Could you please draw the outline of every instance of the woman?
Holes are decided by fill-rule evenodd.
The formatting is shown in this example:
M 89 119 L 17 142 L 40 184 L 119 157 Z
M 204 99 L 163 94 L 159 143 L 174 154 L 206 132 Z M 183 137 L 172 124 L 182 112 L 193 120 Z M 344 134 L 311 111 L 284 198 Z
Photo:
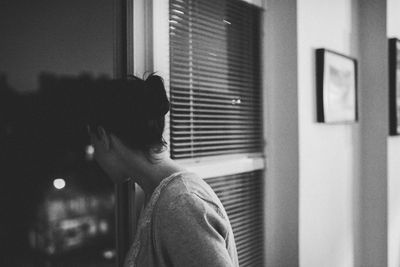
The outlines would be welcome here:
M 92 102 L 92 110 L 89 122 L 89 135 L 95 150 L 94 158 L 113 181 L 119 183 L 131 177 L 145 192 L 146 206 L 140 218 L 137 234 L 125 260 L 125 266 L 152 267 L 176 266 L 183 267 L 197 266 L 218 267 L 238 266 L 237 254 L 232 229 L 226 213 L 219 199 L 208 185 L 195 174 L 187 171 L 172 160 L 166 151 L 166 143 L 162 137 L 165 121 L 164 116 L 169 110 L 169 103 L 161 76 L 151 75 L 145 80 L 136 77 L 126 80 L 116 80 L 105 83 L 97 92 Z

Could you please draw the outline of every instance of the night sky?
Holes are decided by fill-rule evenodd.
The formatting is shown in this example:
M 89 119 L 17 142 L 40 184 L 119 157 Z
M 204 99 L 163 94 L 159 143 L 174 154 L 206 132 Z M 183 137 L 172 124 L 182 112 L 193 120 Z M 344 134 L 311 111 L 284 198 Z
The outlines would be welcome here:
M 38 85 L 38 76 L 41 71 L 59 74 L 77 74 L 83 72 L 90 72 L 96 75 L 101 74 L 112 75 L 113 67 L 113 0 L 70 0 L 66 1 L 54 0 L 1 0 L 0 5 L 0 73 L 5 73 L 10 85 L 19 91 L 25 92 L 36 89 Z

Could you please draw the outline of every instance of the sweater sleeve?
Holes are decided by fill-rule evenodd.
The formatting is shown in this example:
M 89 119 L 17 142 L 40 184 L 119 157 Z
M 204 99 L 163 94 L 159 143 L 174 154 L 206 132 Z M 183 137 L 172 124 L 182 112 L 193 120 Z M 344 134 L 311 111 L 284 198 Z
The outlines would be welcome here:
M 221 267 L 229 267 L 234 266 L 227 249 L 226 240 L 228 232 L 229 223 L 220 212 L 216 204 L 205 200 L 193 193 L 185 193 L 177 196 L 168 203 L 163 203 L 162 207 L 158 210 L 158 214 L 156 220 L 156 226 L 158 245 L 165 261 L 169 263 L 168 266 L 183 267 L 194 267 L 198 266 Z

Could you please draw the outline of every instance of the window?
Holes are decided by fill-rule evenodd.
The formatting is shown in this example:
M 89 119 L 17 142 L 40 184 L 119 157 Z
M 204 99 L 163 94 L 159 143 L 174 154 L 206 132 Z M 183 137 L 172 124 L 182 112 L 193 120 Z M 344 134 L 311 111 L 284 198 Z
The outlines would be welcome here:
M 214 190 L 221 200 L 226 210 L 232 226 L 238 253 L 239 263 L 241 267 L 248 266 L 263 266 L 263 238 L 262 231 L 263 227 L 262 196 L 262 181 L 263 171 L 253 171 L 226 176 L 214 177 L 205 180 Z
M 233 229 L 238 252 L 240 266 L 263 266 L 263 200 L 262 183 L 263 171 L 255 168 L 238 168 L 240 157 L 256 153 L 263 153 L 263 129 L 261 111 L 262 107 L 260 69 L 261 39 L 260 28 L 261 12 L 259 8 L 239 0 L 169 0 L 170 92 L 171 107 L 170 120 L 170 147 L 172 158 L 203 162 L 203 168 L 209 170 L 207 175 L 197 167 L 197 172 L 204 177 L 219 197 L 227 211 Z M 222 164 L 212 164 L 206 158 L 212 157 L 212 161 L 225 162 L 225 166 L 230 172 L 215 174 L 216 170 L 223 168 Z M 238 160 L 227 161 L 226 156 L 236 156 Z
M 169 140 L 171 157 L 190 170 L 199 174 L 216 192 L 226 209 L 232 225 L 237 246 L 240 266 L 262 266 L 264 257 L 263 238 L 263 211 L 264 155 L 262 106 L 261 61 L 261 1 L 237 0 L 155 0 L 151 1 L 135 0 L 136 11 L 133 31 L 139 34 L 134 34 L 131 46 L 135 63 L 134 74 L 140 75 L 145 71 L 155 71 L 164 78 L 171 102 L 171 111 L 166 123 L 165 140 Z M 143 40 L 139 37 L 144 33 L 152 32 Z
M 176 159 L 183 158 L 192 158 L 215 155 L 238 153 L 262 152 L 262 132 L 260 86 L 260 10 L 256 7 L 241 1 L 233 1 L 221 0 L 216 1 L 202 0 L 195 1 L 189 0 L 170 0 L 170 95 L 172 107 L 171 114 L 171 156 Z

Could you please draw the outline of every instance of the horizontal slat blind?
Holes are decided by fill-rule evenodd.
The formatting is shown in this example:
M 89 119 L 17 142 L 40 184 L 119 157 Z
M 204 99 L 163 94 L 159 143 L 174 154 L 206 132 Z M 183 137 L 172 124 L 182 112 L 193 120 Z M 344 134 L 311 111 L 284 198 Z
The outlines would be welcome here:
M 255 267 L 264 266 L 263 261 L 263 225 L 262 190 L 262 171 L 254 171 L 250 172 L 213 178 L 210 178 L 205 180 L 213 189 L 219 197 L 227 212 L 233 229 L 239 260 L 240 267 Z
M 170 0 L 170 81 L 171 119 L 170 129 L 171 133 L 171 157 L 176 159 L 238 153 L 262 152 L 262 139 L 260 71 L 260 9 L 240 0 Z

